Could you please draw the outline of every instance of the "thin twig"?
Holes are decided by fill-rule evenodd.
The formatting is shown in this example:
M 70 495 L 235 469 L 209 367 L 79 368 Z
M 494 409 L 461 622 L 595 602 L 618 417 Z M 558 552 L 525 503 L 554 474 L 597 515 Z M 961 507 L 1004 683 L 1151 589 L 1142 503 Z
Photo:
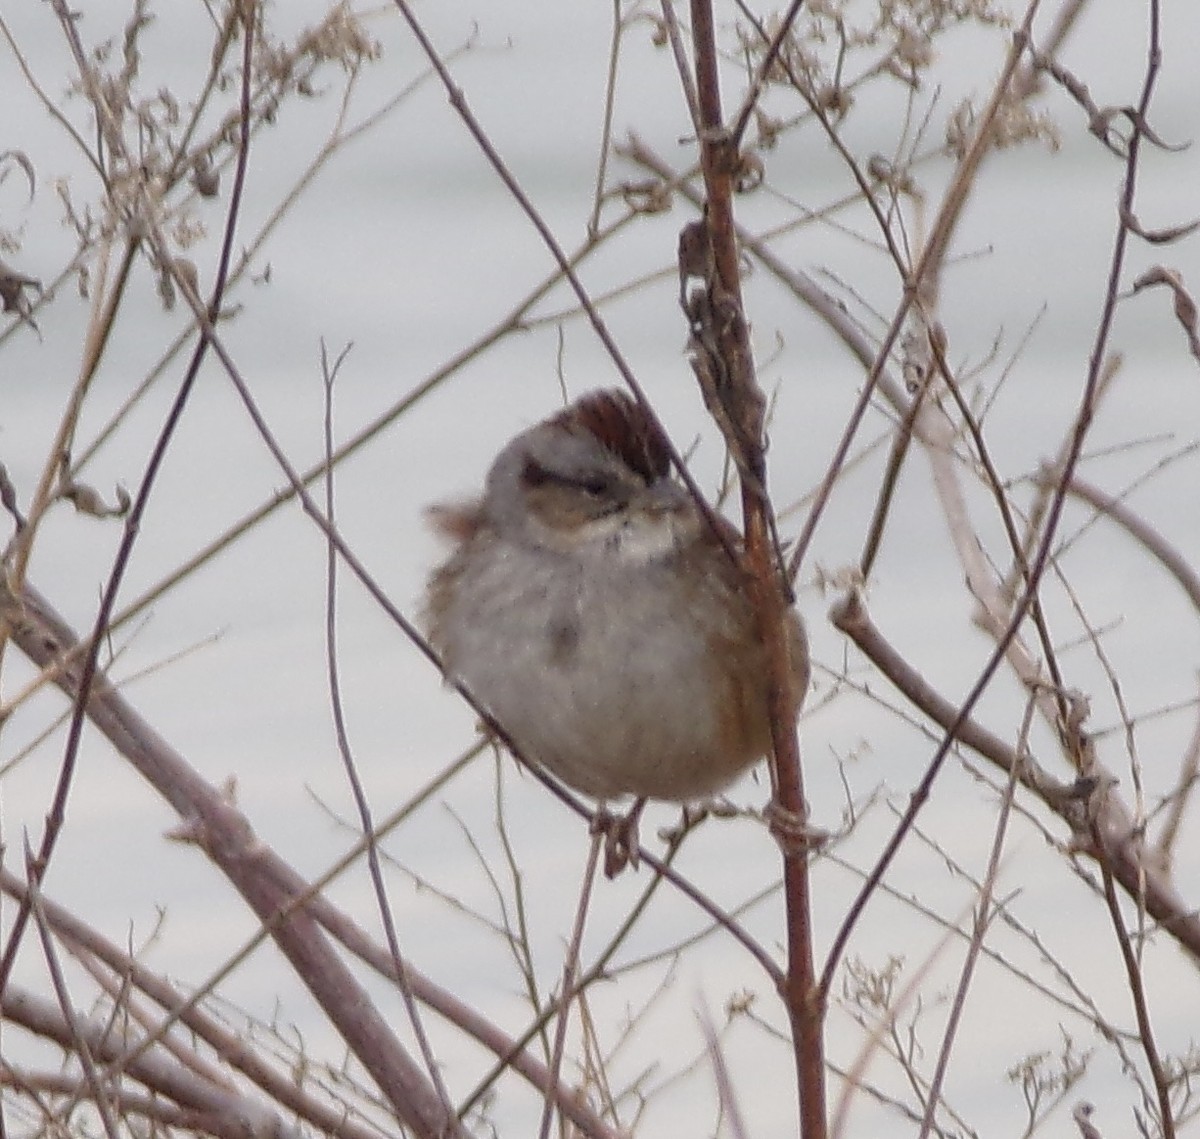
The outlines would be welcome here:
M 201 1114 L 204 1131 L 220 1139 L 261 1139 L 266 1134 L 280 1139 L 301 1139 L 301 1132 L 292 1122 L 282 1120 L 277 1111 L 203 1080 L 161 1052 L 142 1056 L 126 1065 L 117 1060 L 127 1043 L 108 1028 L 79 1018 L 69 1025 L 58 1007 L 42 996 L 14 984 L 9 986 L 0 998 L 0 1017 L 73 1052 L 82 1036 L 96 1060 L 121 1068 L 124 1073 L 184 1108 Z
M 712 1068 L 722 1115 L 734 1139 L 749 1139 L 750 1133 L 746 1126 L 737 1097 L 735 1085 L 724 1056 L 718 1035 L 707 1007 L 701 1005 L 697 1014 L 705 1040 L 707 1051 Z
M 822 986 L 827 992 L 854 925 L 863 912 L 867 898 L 901 845 L 903 833 L 921 811 L 936 775 L 958 733 L 988 685 L 1030 609 L 1053 550 L 1067 494 L 1066 485 L 1073 476 L 1094 417 L 1096 397 L 1105 365 L 1109 340 L 1123 272 L 1129 232 L 1123 220 L 1117 227 L 1105 293 L 1083 390 L 1064 457 L 1062 479 L 1051 496 L 1040 541 L 1031 561 L 1026 586 L 1014 604 L 1008 625 L 997 638 L 993 652 L 971 688 L 912 799 L 904 820 L 888 843 L 835 938 L 822 975 Z M 1144 122 L 1161 58 L 1157 35 L 1157 0 L 1151 0 L 1152 26 L 1150 56 L 1138 114 Z M 1136 130 L 1131 138 L 1119 213 L 1120 218 L 1130 215 L 1137 179 L 1140 130 Z M 1001 89 L 1007 85 L 1020 54 L 1038 0 L 1031 1 L 992 105 L 997 105 Z M 1124 868 L 1123 882 L 1136 898 L 1143 872 L 1130 864 L 1139 860 L 1126 844 L 1121 861 Z M 1185 937 L 1191 924 L 1185 913 L 1171 915 L 1176 936 Z M 926 253 L 937 248 L 932 239 Z M 1122 838 L 1128 845 L 1128 831 Z M 975 142 L 982 144 L 982 133 Z
M 596 983 L 611 979 L 618 971 L 610 968 L 610 963 L 617 952 L 626 942 L 631 931 L 648 909 L 650 903 L 667 877 L 657 870 L 608 942 L 585 973 L 580 976 L 571 993 L 561 993 L 558 1002 L 550 1002 L 485 1075 L 462 1101 L 458 1110 L 459 1117 L 464 1118 L 479 1104 L 498 1078 L 516 1057 L 521 1056 L 530 1042 L 541 1035 L 545 1027 L 558 1011 L 561 1002 L 586 993 Z M 663 861 L 668 866 L 673 860 L 685 836 L 682 831 L 673 838 Z M 709 929 L 728 928 L 724 923 L 714 923 Z M 638 856 L 645 861 L 645 851 Z
M 1030 571 L 1011 502 L 983 434 L 982 429 L 948 364 L 942 338 L 930 337 L 932 359 L 939 377 L 952 398 L 971 439 L 976 456 L 983 471 L 985 484 L 999 515 L 1020 582 L 1030 588 Z M 1053 705 L 1054 715 L 1050 717 L 1051 726 L 1063 739 L 1069 760 L 1078 768 L 1080 764 L 1079 752 L 1067 727 L 1070 712 L 1065 682 L 1058 661 L 1058 656 L 1038 590 L 1032 588 L 1029 612 L 1040 646 L 1045 669 L 1049 674 L 1049 702 Z M 981 574 L 971 574 L 969 561 L 967 575 L 970 588 L 984 605 L 989 623 L 998 624 L 1002 616 L 986 599 L 988 595 Z M 1039 707 L 1046 703 L 1047 687 L 1040 677 L 1032 688 Z M 956 534 L 956 543 L 960 548 L 979 545 L 974 535 Z M 947 458 L 944 452 L 931 455 L 931 462 L 944 466 Z
M 206 340 L 199 341 L 147 463 L 137 494 L 126 518 L 122 539 L 105 586 L 85 655 L 59 776 L 39 848 L 30 866 L 39 884 L 44 876 L 62 828 L 76 764 L 89 697 L 97 671 L 102 640 L 158 474 L 208 348 Z M 250 27 L 245 28 L 241 96 L 243 112 L 239 155 L 209 307 L 210 320 L 220 311 L 233 248 L 249 156 L 249 96 L 254 35 Z M 0 962 L 0 993 L 10 976 L 28 916 L 28 908 L 19 907 Z M 73 19 L 63 11 L 59 15 L 74 56 L 85 77 L 88 71 Z M 94 103 L 98 116 L 103 120 L 103 103 L 97 98 Z M 119 141 L 115 124 L 101 123 Z M 132 241 L 127 248 L 127 257 L 132 257 Z
M 600 226 L 600 215 L 605 195 L 605 185 L 611 146 L 612 127 L 615 103 L 617 72 L 620 48 L 623 31 L 621 0 L 613 0 L 613 6 L 608 68 L 605 87 L 603 120 L 598 151 L 596 178 L 592 212 L 586 227 L 588 235 L 593 241 L 598 237 Z
M 341 687 L 337 633 L 337 579 L 338 557 L 334 544 L 327 539 L 325 620 L 327 678 L 336 742 L 366 842 L 366 852 L 369 874 L 406 1013 L 426 1068 L 426 1072 L 447 1116 L 454 1115 L 451 1099 L 421 1015 L 401 952 L 394 917 L 383 878 L 371 809 L 350 744 Z M 348 344 L 331 363 L 322 340 L 321 358 L 324 404 L 324 452 L 327 464 L 331 463 L 334 447 L 333 411 L 336 377 L 351 348 Z M 331 529 L 336 525 L 335 513 L 334 474 L 330 464 L 325 477 L 325 510 Z
M 371 1139 L 376 1133 L 345 1117 L 345 1113 L 305 1092 L 291 1072 L 284 1072 L 265 1062 L 259 1051 L 248 1046 L 243 1037 L 200 1008 L 171 984 L 44 894 L 39 894 L 37 902 L 49 927 L 75 956 L 103 964 L 89 970 L 96 976 L 101 966 L 123 979 L 166 1011 L 177 1015 L 180 1023 L 189 1031 L 187 1062 L 196 1064 L 196 1038 L 209 1045 L 224 1064 L 242 1073 L 280 1106 L 312 1124 L 314 1128 L 342 1139 Z M 0 869 L 0 890 L 19 902 L 28 895 L 28 886 L 14 875 Z M 203 1075 L 215 1086 L 223 1082 L 229 1091 L 233 1089 L 225 1068 L 212 1072 L 206 1067 Z M 146 1040 L 154 1040 L 164 1032 L 161 1025 L 152 1031 L 148 1026 Z M 128 1051 L 122 1058 L 122 1069 L 131 1057 Z M 167 1088 L 155 1088 L 164 1095 Z
M 51 985 L 64 1021 L 70 1034 L 70 1050 L 77 1057 L 94 1104 L 101 1118 L 107 1139 L 117 1139 L 120 1132 L 109 1098 L 109 1089 L 104 1087 L 88 1039 L 79 1022 L 70 996 L 47 921 L 41 907 L 37 884 L 38 876 L 29 863 L 33 852 L 26 847 L 27 876 L 32 885 L 28 895 L 31 911 L 43 949 L 43 954 L 51 979 Z
M 1045 771 L 1032 755 L 1018 753 L 1010 743 L 973 721 L 968 704 L 956 706 L 938 693 L 903 658 L 872 623 L 861 595 L 854 591 L 836 605 L 829 618 L 910 701 L 943 729 L 946 734 L 913 793 L 903 819 L 915 818 L 944 759 L 949 739 L 966 745 L 1008 774 L 1015 769 L 1023 786 L 1032 791 L 1070 827 L 1073 842 L 1083 851 L 1092 848 L 1092 828 L 1086 815 L 1090 785 L 1077 786 L 1060 781 Z M 1177 894 L 1164 870 L 1146 858 L 1138 843 L 1136 831 L 1117 795 L 1106 796 L 1101 820 L 1111 863 L 1124 890 L 1134 899 L 1144 899 L 1147 910 L 1194 959 L 1200 962 L 1200 916 Z M 865 880 L 854 905 L 860 907 L 882 877 L 882 867 L 900 841 L 900 827 Z M 832 984 L 834 953 L 845 949 L 841 933 L 857 914 L 856 910 L 847 916 L 822 974 L 822 984 Z
M 1156 1045 L 1147 1002 L 1142 970 L 1134 951 L 1115 890 L 1113 870 L 1105 856 L 1099 858 L 1104 887 L 1104 896 L 1128 981 L 1143 1051 L 1150 1069 L 1158 1104 L 1159 1122 L 1163 1139 L 1174 1139 L 1176 1134 L 1174 1117 L 1170 1099 L 1170 1084 Z M 1104 849 L 1104 840 L 1097 826 L 1094 838 L 1098 849 Z
M 1066 484 L 1067 493 L 1086 503 L 1120 527 L 1162 566 L 1181 588 L 1195 611 L 1200 616 L 1200 575 L 1180 550 L 1172 544 L 1142 516 L 1123 503 L 1119 497 L 1108 493 L 1076 474 Z M 1055 486 L 1061 479 L 1061 474 L 1054 467 L 1044 467 L 1036 477 L 1042 486 Z
M 685 100 L 695 136 L 699 137 L 701 122 L 695 85 L 674 6 L 674 0 L 660 0 L 660 7 L 663 25 L 676 67 L 677 73 Z
M 770 40 L 759 64 L 752 82 L 748 88 L 741 107 L 734 119 L 731 134 L 734 148 L 738 150 L 752 114 L 760 99 L 771 71 L 776 64 L 783 46 L 805 0 L 792 0 Z
M 935 1125 L 935 1119 L 958 1028 L 965 1008 L 967 994 L 982 950 L 986 934 L 998 909 L 994 903 L 994 894 L 1016 789 L 1018 784 L 1016 767 L 1010 773 L 1000 805 L 991 851 L 975 908 L 975 916 L 966 954 L 950 1009 L 933 1075 L 928 1088 L 925 1111 L 918 1139 L 926 1139 Z M 1017 740 L 1018 751 L 1025 751 L 1034 708 L 1033 701 L 1028 701 Z
M 1176 843 L 1179 837 L 1184 816 L 1200 781 L 1200 717 L 1198 717 L 1180 763 L 1180 774 L 1169 800 L 1167 815 L 1160 828 L 1154 851 L 1156 857 L 1169 873 L 1173 864 Z
M 576 981 L 583 936 L 601 851 L 604 845 L 604 836 L 598 828 L 592 837 L 580 892 L 572 934 L 564 957 L 560 999 L 557 1003 L 557 1015 L 550 1067 L 555 1084 L 561 1083 L 570 1008 L 577 992 Z M 553 1118 L 553 1101 L 548 1095 L 544 1102 L 538 1139 L 549 1139 Z
M 542 215 L 525 192 L 472 111 L 463 91 L 456 83 L 445 60 L 431 40 L 408 0 L 392 0 L 441 82 L 454 109 L 510 195 L 530 221 L 578 300 L 599 341 L 624 382 L 663 440 L 673 467 L 705 517 L 711 518 L 711 510 L 691 473 L 664 430 L 656 412 L 567 255 Z

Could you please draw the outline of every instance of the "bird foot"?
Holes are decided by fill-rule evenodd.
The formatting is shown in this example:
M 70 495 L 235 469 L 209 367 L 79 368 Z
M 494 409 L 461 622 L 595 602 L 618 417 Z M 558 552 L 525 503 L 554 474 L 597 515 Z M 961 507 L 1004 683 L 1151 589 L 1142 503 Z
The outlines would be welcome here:
M 639 797 L 626 814 L 614 814 L 603 805 L 598 808 L 592 820 L 591 831 L 592 835 L 604 835 L 604 871 L 607 878 L 614 879 L 627 865 L 636 870 L 640 866 L 639 845 L 639 822 L 646 800 Z
M 796 813 L 784 807 L 776 800 L 772 799 L 763 812 L 770 831 L 786 856 L 793 857 L 803 856 L 824 846 L 831 838 L 830 832 L 822 828 L 813 827 L 808 820 L 807 810 L 803 813 Z

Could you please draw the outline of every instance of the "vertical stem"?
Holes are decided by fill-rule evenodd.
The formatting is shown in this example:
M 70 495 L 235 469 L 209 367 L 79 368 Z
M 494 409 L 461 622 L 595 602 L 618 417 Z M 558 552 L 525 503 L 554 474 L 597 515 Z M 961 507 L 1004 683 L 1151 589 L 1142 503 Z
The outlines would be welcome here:
M 756 379 L 742 299 L 732 197 L 738 158 L 736 141 L 723 124 L 711 0 L 690 0 L 699 114 L 699 139 L 706 194 L 706 216 L 711 262 L 708 286 L 718 347 L 728 387 L 721 395 L 737 439 L 743 509 L 746 567 L 769 667 L 776 813 L 782 824 L 788 963 L 782 994 L 790 1019 L 797 1070 L 801 1134 L 806 1139 L 822 1139 L 826 1134 L 823 1038 L 824 1007 L 814 975 L 808 849 L 803 839 L 807 816 L 798 743 L 795 728 L 799 695 L 792 682 L 785 581 L 776 562 L 768 497 L 763 432 L 765 401 Z

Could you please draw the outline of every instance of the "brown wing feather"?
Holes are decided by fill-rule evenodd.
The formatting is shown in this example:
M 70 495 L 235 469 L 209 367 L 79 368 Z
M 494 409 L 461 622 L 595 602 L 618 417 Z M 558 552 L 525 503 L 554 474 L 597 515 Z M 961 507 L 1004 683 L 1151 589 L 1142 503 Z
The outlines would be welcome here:
M 432 529 L 440 536 L 460 544 L 472 538 L 483 522 L 483 513 L 481 503 L 477 500 L 467 502 L 433 504 L 425 509 L 425 516 Z

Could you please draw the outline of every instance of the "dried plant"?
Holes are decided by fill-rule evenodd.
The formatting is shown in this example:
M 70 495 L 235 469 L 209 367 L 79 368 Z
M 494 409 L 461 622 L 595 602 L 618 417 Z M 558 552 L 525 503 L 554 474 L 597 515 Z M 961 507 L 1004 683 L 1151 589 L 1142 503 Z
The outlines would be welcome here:
M 777 1134 L 796 1120 L 805 1139 L 850 1133 L 1176 1135 L 1195 1118 L 1197 696 L 1176 679 L 1195 655 L 1200 582 L 1187 504 L 1161 505 L 1170 480 L 1195 484 L 1196 305 L 1183 266 L 1198 223 L 1143 202 L 1139 189 L 1192 159 L 1158 112 L 1159 85 L 1191 65 L 1157 0 L 1144 0 L 1145 45 L 1123 47 L 1121 78 L 1071 50 L 1100 5 L 1064 0 L 798 0 L 780 8 L 613 0 L 587 185 L 572 181 L 571 246 L 498 122 L 474 94 L 491 69 L 524 67 L 521 43 L 496 38 L 491 10 L 446 46 L 442 12 L 336 3 L 308 25 L 254 0 L 210 2 L 186 12 L 133 0 L 112 27 L 60 1 L 0 21 L 6 56 L 46 127 L 43 152 L 23 137 L 0 149 L 0 504 L 8 518 L 0 589 L 0 784 L 6 795 L 0 943 L 1 1127 L 27 1134 Z M 654 338 L 687 345 L 671 382 L 681 392 L 690 370 L 704 435 L 675 438 L 691 488 L 736 506 L 773 685 L 774 757 L 767 781 L 646 833 L 640 871 L 598 883 L 591 808 L 543 772 L 520 777 L 505 754 L 505 729 L 460 691 L 481 731 L 454 759 L 395 795 L 380 791 L 360 702 L 382 689 L 348 643 L 343 612 L 365 601 L 414 650 L 383 700 L 416 722 L 437 699 L 438 661 L 380 568 L 423 505 L 394 452 L 418 448 L 437 392 L 464 440 L 475 427 L 468 382 L 480 369 L 505 378 L 507 352 L 546 376 L 494 380 L 513 396 L 574 386 L 593 357 L 649 407 L 679 412 L 637 345 L 637 310 L 655 315 Z M 185 684 L 184 656 L 138 661 L 138 629 L 154 609 L 192 598 L 204 573 L 252 548 L 245 575 L 219 597 L 285 582 L 297 567 L 264 538 L 272 525 L 301 524 L 325 592 L 293 621 L 322 636 L 331 747 L 347 796 L 306 806 L 342 854 L 324 868 L 275 837 L 273 810 L 241 803 L 254 756 L 230 759 L 223 785 L 130 689 Z M 387 138 L 385 169 L 398 179 L 424 177 L 465 138 L 493 176 L 486 200 L 529 221 L 538 243 L 539 280 L 466 215 L 455 237 L 480 280 L 499 266 L 507 311 L 421 375 L 407 356 L 387 367 L 381 407 L 358 403 L 356 351 L 322 347 L 309 382 L 285 399 L 310 427 L 306 445 L 284 428 L 260 377 L 303 320 L 273 325 L 276 262 L 322 266 L 298 283 L 342 344 L 340 299 L 412 324 L 403 305 L 416 292 L 473 315 L 446 235 L 432 280 L 385 234 L 347 279 L 302 218 L 311 200 L 328 231 L 353 207 L 319 182 L 352 161 L 359 140 Z M 167 899 L 161 923 L 120 943 L 86 905 L 62 903 L 75 873 L 163 858 L 163 847 L 215 868 L 249 932 L 236 952 L 223 937 L 186 984 L 159 963 L 185 897 Z M 1079 235 L 1090 270 L 1046 264 L 1029 244 L 1075 218 L 1016 219 L 995 192 L 1025 164 L 1069 151 L 1109 226 Z M 103 741 L 137 782 L 174 813 L 166 838 L 142 816 L 80 852 L 82 785 Z M 200 542 L 235 419 L 272 488 L 241 513 L 223 501 L 216 535 Z M 821 663 L 797 739 L 782 615 L 796 591 Z M 1028 329 L 1014 339 L 981 246 L 1021 248 Z M 264 741 L 284 726 L 263 691 L 188 692 Z M 222 391 L 230 423 L 204 440 L 204 466 L 176 475 L 196 405 Z M 1116 611 L 1101 571 L 1119 558 L 1141 591 L 1174 591 L 1169 623 L 1154 602 Z M 532 809 L 549 829 L 570 817 L 562 866 L 539 861 Z M 298 1002 L 268 1016 L 235 996 L 243 976 Z M 1061 277 L 1086 328 L 1039 304 Z M 1148 371 L 1168 360 L 1170 401 L 1136 398 Z M 566 154 L 579 124 L 522 123 Z M 996 71 L 964 84 L 958 54 L 987 50 Z M 844 363 L 812 374 L 817 344 L 836 344 Z M 1155 322 L 1166 356 L 1120 322 Z M 273 771 L 281 803 L 306 775 Z M 674 119 L 644 96 L 669 89 Z M 1053 881 L 1058 911 L 1032 898 Z

